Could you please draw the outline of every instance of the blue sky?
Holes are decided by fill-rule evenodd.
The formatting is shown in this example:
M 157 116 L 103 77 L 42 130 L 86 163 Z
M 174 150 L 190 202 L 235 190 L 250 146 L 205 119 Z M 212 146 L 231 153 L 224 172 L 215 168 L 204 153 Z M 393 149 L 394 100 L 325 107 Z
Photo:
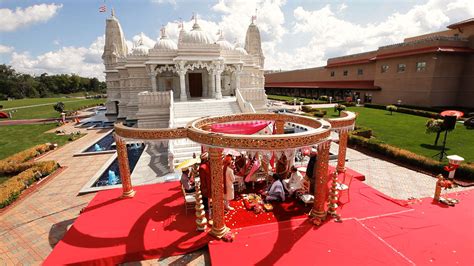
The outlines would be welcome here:
M 147 40 L 146 45 L 152 47 L 159 35 L 160 26 L 165 25 L 171 37 L 176 39 L 177 19 L 189 20 L 193 12 L 197 12 L 201 26 L 213 35 L 221 28 L 230 42 L 242 42 L 251 16 L 257 7 L 257 23 L 262 35 L 267 69 L 290 69 L 323 65 L 328 57 L 338 56 L 375 49 L 379 46 L 403 41 L 403 38 L 444 29 L 446 25 L 474 16 L 474 4 L 469 0 L 461 0 L 349 1 L 267 0 L 250 1 L 236 0 L 205 1 L 155 0 L 112 0 L 22 1 L 0 0 L 0 63 L 10 64 L 20 71 L 31 73 L 49 72 L 54 73 L 76 73 L 88 76 L 102 77 L 101 54 L 106 17 L 110 15 L 110 10 L 113 6 L 131 48 L 141 32 L 145 35 Z M 106 13 L 99 13 L 98 8 L 105 3 L 108 9 Z

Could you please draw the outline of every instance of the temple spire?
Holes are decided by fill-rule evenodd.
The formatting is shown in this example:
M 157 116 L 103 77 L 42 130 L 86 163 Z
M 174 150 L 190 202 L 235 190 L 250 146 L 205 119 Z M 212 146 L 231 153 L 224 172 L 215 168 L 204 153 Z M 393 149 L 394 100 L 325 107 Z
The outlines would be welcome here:
M 115 11 L 113 7 L 112 6 L 111 13 L 111 17 L 114 18 L 115 18 Z

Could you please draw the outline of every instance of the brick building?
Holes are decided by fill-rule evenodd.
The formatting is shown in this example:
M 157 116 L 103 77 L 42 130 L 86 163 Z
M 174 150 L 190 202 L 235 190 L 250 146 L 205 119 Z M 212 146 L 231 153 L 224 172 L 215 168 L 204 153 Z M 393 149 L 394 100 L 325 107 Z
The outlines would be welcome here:
M 370 102 L 384 104 L 396 103 L 400 100 L 403 104 L 425 106 L 451 106 L 474 107 L 474 17 L 448 26 L 449 30 L 408 38 L 402 43 L 380 47 L 374 51 L 328 59 L 326 66 L 320 67 L 281 72 L 265 73 L 265 87 L 267 94 L 288 95 L 298 97 L 305 97 L 316 98 L 322 95 L 330 96 L 336 99 L 359 99 L 363 102 Z

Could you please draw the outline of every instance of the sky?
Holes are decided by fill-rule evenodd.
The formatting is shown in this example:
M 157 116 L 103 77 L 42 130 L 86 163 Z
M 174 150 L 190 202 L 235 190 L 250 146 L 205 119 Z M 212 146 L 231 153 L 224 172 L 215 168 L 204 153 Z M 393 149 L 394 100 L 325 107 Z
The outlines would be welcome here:
M 373 50 L 380 46 L 402 42 L 404 38 L 447 29 L 446 25 L 474 17 L 474 2 L 470 0 L 365 0 L 342 1 L 280 0 L 217 0 L 213 1 L 197 0 L 104 0 L 28 1 L 0 0 L 0 64 L 12 65 L 18 72 L 34 74 L 48 73 L 53 74 L 72 73 L 104 80 L 104 68 L 101 57 L 104 44 L 105 21 L 113 7 L 125 35 L 130 50 L 142 35 L 144 44 L 151 48 L 159 37 L 161 27 L 165 26 L 169 37 L 177 41 L 178 21 L 183 20 L 186 31 L 191 29 L 193 11 L 197 14 L 200 26 L 217 39 L 217 32 L 221 29 L 229 42 L 243 44 L 247 28 L 253 14 L 257 16 L 256 23 L 260 30 L 265 61 L 265 69 L 284 70 L 323 66 L 328 58 Z M 108 12 L 101 13 L 98 8 L 105 5 Z

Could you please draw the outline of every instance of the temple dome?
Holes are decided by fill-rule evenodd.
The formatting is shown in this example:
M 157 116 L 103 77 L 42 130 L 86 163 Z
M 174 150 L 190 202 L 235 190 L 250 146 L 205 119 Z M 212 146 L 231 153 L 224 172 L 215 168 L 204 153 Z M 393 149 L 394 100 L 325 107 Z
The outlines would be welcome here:
M 161 31 L 161 36 L 157 43 L 155 44 L 154 49 L 165 50 L 176 50 L 178 49 L 177 45 L 173 40 L 169 39 L 167 35 L 166 34 L 165 28 L 162 28 Z
M 216 44 L 219 44 L 222 50 L 234 50 L 234 46 L 226 40 L 225 40 L 223 36 L 222 31 L 221 30 L 220 35 L 219 39 L 216 42 Z
M 137 43 L 137 44 L 132 50 L 132 55 L 137 56 L 149 55 L 148 54 L 148 49 L 143 43 L 143 37 L 142 35 Z
M 183 37 L 183 42 L 186 43 L 190 43 L 209 44 L 213 44 L 214 42 L 208 33 L 202 30 L 198 24 L 197 25 L 197 21 L 193 26 L 193 28 L 190 32 L 186 33 Z
M 239 52 L 242 55 L 248 55 L 248 52 L 242 47 L 241 47 L 240 43 L 236 43 L 235 46 L 235 50 Z

